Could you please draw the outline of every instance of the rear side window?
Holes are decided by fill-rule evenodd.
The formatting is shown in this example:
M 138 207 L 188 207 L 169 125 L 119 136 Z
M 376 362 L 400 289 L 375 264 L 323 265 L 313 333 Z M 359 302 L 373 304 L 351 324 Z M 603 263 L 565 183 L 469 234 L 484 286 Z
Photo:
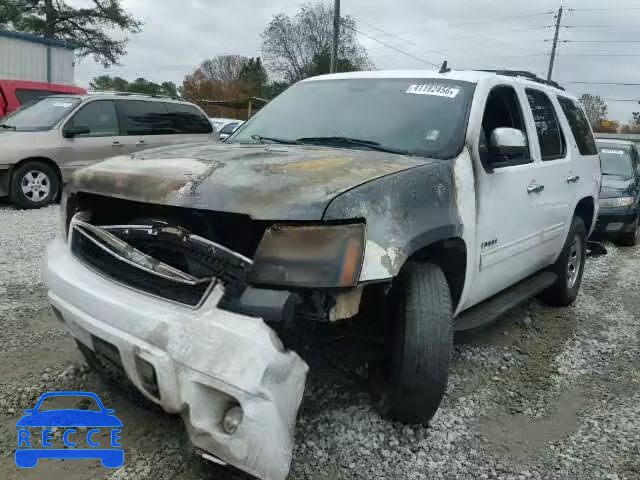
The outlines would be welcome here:
M 581 155 L 597 155 L 598 151 L 596 145 L 589 123 L 581 107 L 577 102 L 565 97 L 558 96 L 558 100 L 569 124 Z
M 90 130 L 90 134 L 78 135 L 78 137 L 111 136 L 119 134 L 118 121 L 115 107 L 113 101 L 104 101 L 100 100 L 91 102 L 80 108 L 76 114 L 71 119 L 68 124 L 70 126 L 87 126 Z
M 549 97 L 543 91 L 532 89 L 527 89 L 526 92 L 528 100 L 534 119 L 540 146 L 542 160 L 546 161 L 564 158 L 566 154 L 566 143 L 553 105 Z
M 140 100 L 118 100 L 117 104 L 122 124 L 122 131 L 123 135 L 162 135 L 166 134 L 177 133 L 173 129 L 165 103 Z
M 213 128 L 208 118 L 203 115 L 199 109 L 192 105 L 176 103 L 165 103 L 167 109 L 170 123 L 174 133 L 191 134 L 207 134 L 212 132 Z
M 19 101 L 21 105 L 46 97 L 54 95 L 64 94 L 66 92 L 59 92 L 44 90 L 20 89 L 16 89 L 15 94 Z

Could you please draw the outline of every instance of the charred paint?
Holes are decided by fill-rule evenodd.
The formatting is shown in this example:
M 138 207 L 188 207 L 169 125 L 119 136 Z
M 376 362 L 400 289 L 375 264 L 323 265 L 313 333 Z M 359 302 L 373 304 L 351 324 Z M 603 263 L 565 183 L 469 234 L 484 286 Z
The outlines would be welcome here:
M 302 146 L 288 146 L 196 144 L 161 148 L 127 156 L 113 158 L 77 172 L 70 186 L 71 191 L 81 191 L 136 201 L 211 210 L 246 214 L 256 219 L 301 220 L 319 220 L 329 203 L 338 195 L 362 184 L 397 172 L 433 162 L 429 160 L 374 151 Z
M 365 184 L 351 190 L 336 198 L 327 209 L 324 219 L 331 220 L 354 218 L 365 218 L 367 226 L 367 243 L 365 251 L 365 261 L 360 279 L 361 282 L 390 278 L 398 274 L 406 260 L 418 250 L 438 240 L 460 236 L 462 229 L 456 202 L 455 184 L 453 170 L 453 161 L 435 161 L 428 164 L 393 174 Z

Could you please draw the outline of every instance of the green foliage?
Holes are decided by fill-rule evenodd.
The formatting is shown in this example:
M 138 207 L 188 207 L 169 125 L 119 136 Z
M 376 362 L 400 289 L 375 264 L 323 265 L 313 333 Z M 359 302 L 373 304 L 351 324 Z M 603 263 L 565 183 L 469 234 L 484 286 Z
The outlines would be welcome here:
M 72 7 L 63 0 L 0 0 L 0 27 L 7 29 L 26 32 L 46 37 L 65 40 L 76 48 L 76 54 L 81 57 L 92 55 L 95 60 L 106 67 L 118 63 L 118 59 L 126 53 L 127 38 L 117 40 L 111 37 L 116 30 L 131 33 L 139 33 L 142 24 L 126 12 L 121 6 L 121 0 L 90 0 L 89 5 L 81 8 Z
M 268 80 L 268 75 L 261 61 L 260 57 L 254 58 L 249 58 L 242 67 L 239 74 L 239 78 L 246 86 L 252 97 L 253 96 L 262 97 L 265 93 Z
M 120 77 L 112 77 L 108 75 L 103 75 L 94 78 L 90 83 L 90 89 L 100 91 L 112 91 L 138 93 L 152 95 L 178 97 L 178 89 L 174 82 L 164 82 L 160 84 L 149 81 L 143 78 L 138 78 L 131 83 Z

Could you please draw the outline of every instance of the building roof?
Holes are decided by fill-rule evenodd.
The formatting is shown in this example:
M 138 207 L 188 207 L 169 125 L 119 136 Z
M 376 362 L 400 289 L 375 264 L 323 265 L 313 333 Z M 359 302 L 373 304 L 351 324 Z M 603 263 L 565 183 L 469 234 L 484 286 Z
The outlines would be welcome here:
M 65 40 L 47 38 L 21 32 L 10 31 L 4 30 L 0 30 L 0 37 L 11 38 L 39 44 L 61 48 L 65 48 L 73 50 L 75 48 L 70 43 Z

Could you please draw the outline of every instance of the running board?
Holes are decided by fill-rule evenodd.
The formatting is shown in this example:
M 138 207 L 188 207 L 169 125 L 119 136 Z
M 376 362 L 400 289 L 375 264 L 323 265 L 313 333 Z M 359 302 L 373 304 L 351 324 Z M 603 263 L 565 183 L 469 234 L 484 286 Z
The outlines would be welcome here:
M 471 308 L 465 311 L 456 318 L 454 325 L 456 331 L 472 330 L 485 325 L 494 321 L 503 314 L 533 297 L 552 285 L 556 280 L 557 276 L 553 273 L 549 272 L 542 272 L 526 279 Z

